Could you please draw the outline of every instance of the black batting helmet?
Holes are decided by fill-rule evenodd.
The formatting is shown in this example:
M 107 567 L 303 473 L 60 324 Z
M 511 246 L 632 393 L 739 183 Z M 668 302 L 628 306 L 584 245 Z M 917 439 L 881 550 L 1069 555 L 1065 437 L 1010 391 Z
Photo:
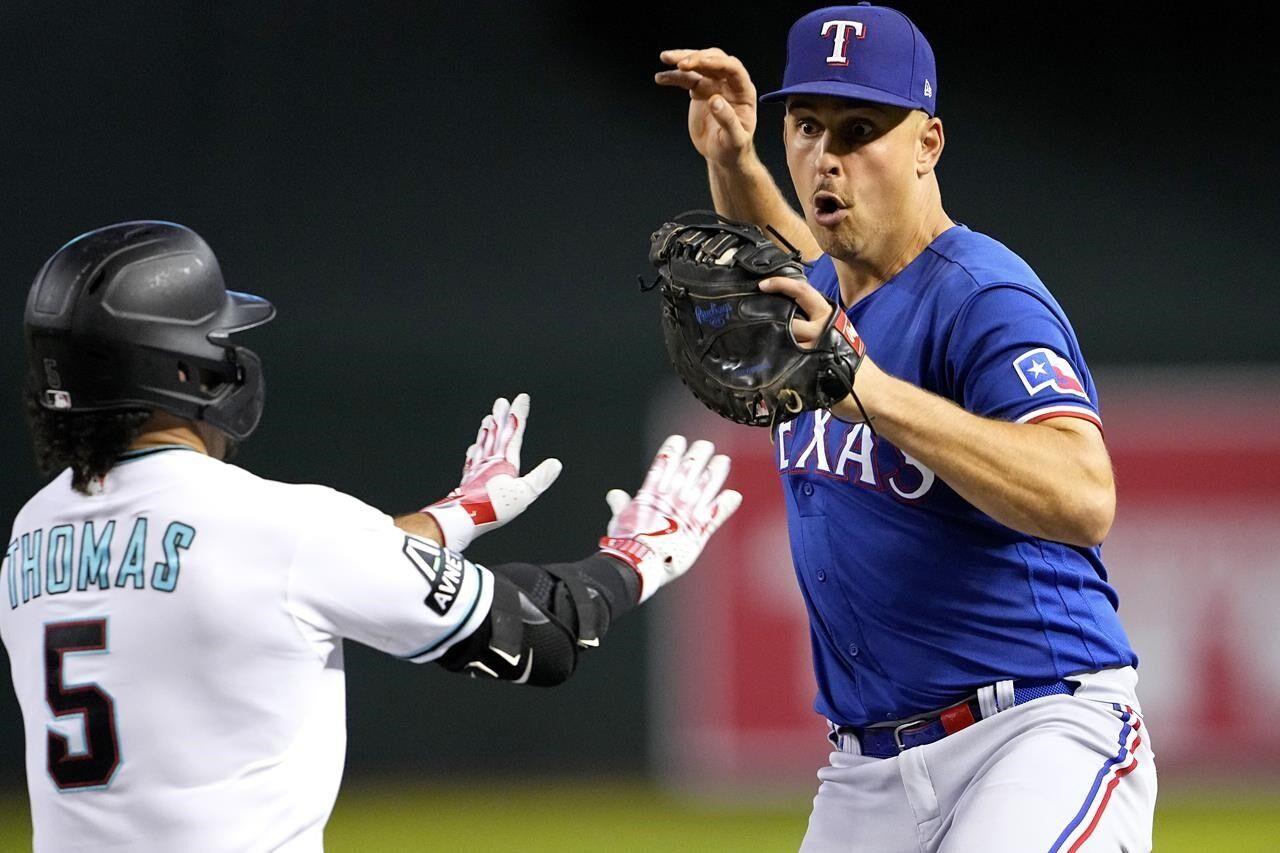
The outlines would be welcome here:
M 230 343 L 230 334 L 262 325 L 275 317 L 275 307 L 260 297 L 226 290 L 216 257 L 199 235 L 184 226 L 161 221 L 135 221 L 112 225 L 83 234 L 62 247 L 45 263 L 30 289 L 24 317 L 28 359 L 28 381 L 44 409 L 73 412 L 157 408 L 185 418 L 207 422 L 238 441 L 248 438 L 258 424 L 265 398 L 261 362 L 254 352 Z

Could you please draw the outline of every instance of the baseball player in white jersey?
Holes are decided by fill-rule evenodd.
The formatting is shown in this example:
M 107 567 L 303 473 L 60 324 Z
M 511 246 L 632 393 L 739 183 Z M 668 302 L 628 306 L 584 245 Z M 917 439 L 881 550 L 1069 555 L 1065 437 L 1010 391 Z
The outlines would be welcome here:
M 753 149 L 757 93 L 742 63 L 718 49 L 665 51 L 657 82 L 689 91 L 689 134 L 707 162 L 716 210 L 726 217 L 772 228 L 807 258 L 806 278 L 769 278 L 760 288 L 793 298 L 804 315 L 791 328 L 799 345 L 814 341 L 837 309 L 865 344 L 852 396 L 825 410 L 801 412 L 773 434 L 798 584 L 810 617 L 818 712 L 828 719 L 835 753 L 822 771 L 803 851 L 940 851 L 946 853 L 1149 849 L 1157 780 L 1150 737 L 1135 695 L 1137 656 L 1124 631 L 1099 547 L 1115 516 L 1115 489 L 1096 389 L 1067 315 L 1030 267 L 1004 245 L 951 219 L 943 209 L 936 170 L 944 145 L 934 54 L 920 29 L 897 9 L 861 4 L 818 9 L 799 18 L 789 31 L 784 85 L 760 100 L 785 102 L 783 133 L 788 167 L 804 217 L 792 210 Z
M 321 849 L 323 828 L 337 794 L 345 751 L 343 638 L 349 638 L 408 661 L 439 663 L 450 670 L 532 684 L 555 685 L 571 675 L 581 651 L 599 645 L 611 622 L 689 568 L 709 537 L 737 506 L 741 496 L 723 488 L 730 461 L 706 443 L 667 439 L 635 498 L 615 489 L 606 498 L 614 514 L 595 554 L 574 564 L 479 566 L 458 554 L 475 536 L 512 520 L 553 482 L 561 466 L 551 459 L 521 477 L 519 458 L 530 399 L 498 400 L 468 452 L 460 487 L 421 512 L 395 518 L 327 487 L 270 482 L 224 461 L 230 449 L 253 433 L 263 406 L 260 360 L 230 336 L 271 320 L 275 308 L 260 298 L 226 290 L 214 255 L 196 233 L 168 222 L 131 222 L 92 231 L 61 248 L 36 276 L 26 308 L 30 416 L 39 464 L 57 476 L 18 513 L 0 565 L 0 626 L 25 724 L 27 774 L 37 851 L 312 851 Z

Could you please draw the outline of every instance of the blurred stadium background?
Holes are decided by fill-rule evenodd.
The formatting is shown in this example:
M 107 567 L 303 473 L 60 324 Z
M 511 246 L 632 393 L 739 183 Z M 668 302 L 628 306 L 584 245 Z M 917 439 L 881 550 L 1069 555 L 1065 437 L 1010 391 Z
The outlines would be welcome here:
M 676 211 L 708 205 L 701 162 L 684 135 L 684 96 L 652 86 L 659 48 L 717 44 L 742 57 L 762 87 L 780 78 L 786 27 L 815 4 L 785 2 L 747 13 L 740 4 L 506 2 L 327 5 L 281 2 L 53 4 L 11 0 L 0 5 L 0 249 L 7 330 L 0 338 L 0 527 L 38 486 L 19 409 L 22 300 L 39 264 L 69 237 L 129 217 L 172 219 L 194 227 L 214 246 L 231 285 L 271 297 L 281 318 L 250 340 L 268 364 L 268 416 L 238 463 L 278 480 L 325 482 L 390 511 L 408 511 L 451 487 L 476 421 L 496 395 L 528 390 L 534 402 L 527 454 L 563 458 L 564 477 L 522 522 L 473 548 L 478 561 L 571 559 L 589 550 L 607 518 L 604 490 L 637 483 L 656 436 L 673 423 L 714 435 L 736 452 L 749 510 L 698 569 L 651 609 L 620 624 L 570 684 L 550 692 L 476 682 L 351 649 L 348 658 L 350 739 L 347 777 L 329 833 L 330 850 L 788 850 L 800 841 L 823 750 L 821 722 L 811 713 L 806 638 L 786 552 L 766 436 L 707 421 L 672 390 L 656 331 L 656 301 L 637 292 L 650 230 Z M 1119 479 L 1121 513 L 1105 551 L 1140 655 L 1143 698 L 1161 759 L 1157 850 L 1280 850 L 1280 622 L 1280 346 L 1277 342 L 1280 194 L 1269 87 L 1275 76 L 1253 4 L 1179 18 L 1164 4 L 903 4 L 935 45 L 948 144 L 940 172 L 948 212 L 1024 255 L 1068 310 L 1099 382 Z M 0 851 L 29 847 L 20 717 L 7 679 L 0 688 Z M 764 108 L 757 145 L 785 185 L 776 111 Z

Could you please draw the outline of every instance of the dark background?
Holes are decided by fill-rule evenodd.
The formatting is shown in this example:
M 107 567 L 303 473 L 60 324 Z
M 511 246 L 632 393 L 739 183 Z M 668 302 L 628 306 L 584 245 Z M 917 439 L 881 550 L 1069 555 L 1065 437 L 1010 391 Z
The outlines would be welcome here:
M 636 292 L 650 231 L 676 211 L 707 205 L 703 165 L 685 136 L 685 95 L 652 85 L 660 48 L 718 45 L 743 58 L 763 92 L 780 80 L 787 26 L 815 4 L 781 3 L 745 13 L 746 4 L 380 3 L 33 3 L 0 4 L 0 269 L 5 321 L 0 350 L 0 528 L 43 481 L 33 470 L 19 408 L 22 308 L 29 283 L 44 259 L 75 234 L 118 220 L 163 217 L 194 227 L 215 248 L 230 286 L 266 295 L 281 309 L 278 321 L 248 338 L 268 365 L 267 419 L 237 461 L 269 478 L 327 483 L 392 512 L 413 509 L 451 489 L 476 425 L 495 395 L 529 391 L 534 402 L 526 460 L 558 454 L 567 465 L 559 484 L 512 530 L 486 537 L 470 554 L 480 561 L 574 559 L 589 549 L 606 521 L 605 489 L 637 484 L 648 454 L 647 402 L 668 374 L 656 332 L 656 300 Z M 1280 362 L 1274 329 L 1278 311 L 1276 74 L 1253 6 L 1176 16 L 1168 4 L 903 4 L 935 46 L 947 143 L 939 173 L 950 215 L 1009 244 L 1036 268 L 1070 314 L 1091 365 Z M 466 775 L 642 772 L 646 756 L 644 616 L 622 622 L 568 685 L 550 692 L 471 680 L 349 651 L 350 775 L 406 770 Z M 21 719 L 7 683 L 0 690 L 0 786 L 21 779 Z M 762 107 L 759 148 L 786 187 L 778 107 Z

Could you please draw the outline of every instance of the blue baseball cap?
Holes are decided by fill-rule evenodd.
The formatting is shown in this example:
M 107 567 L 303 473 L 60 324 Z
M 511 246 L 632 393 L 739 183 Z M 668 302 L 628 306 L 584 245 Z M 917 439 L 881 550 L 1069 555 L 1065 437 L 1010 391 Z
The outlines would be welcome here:
M 787 59 L 782 89 L 762 95 L 760 101 L 780 101 L 791 95 L 809 94 L 847 98 L 922 110 L 931 116 L 936 113 L 937 78 L 934 54 L 923 34 L 905 14 L 887 7 L 861 4 L 821 8 L 798 19 L 789 32 Z

